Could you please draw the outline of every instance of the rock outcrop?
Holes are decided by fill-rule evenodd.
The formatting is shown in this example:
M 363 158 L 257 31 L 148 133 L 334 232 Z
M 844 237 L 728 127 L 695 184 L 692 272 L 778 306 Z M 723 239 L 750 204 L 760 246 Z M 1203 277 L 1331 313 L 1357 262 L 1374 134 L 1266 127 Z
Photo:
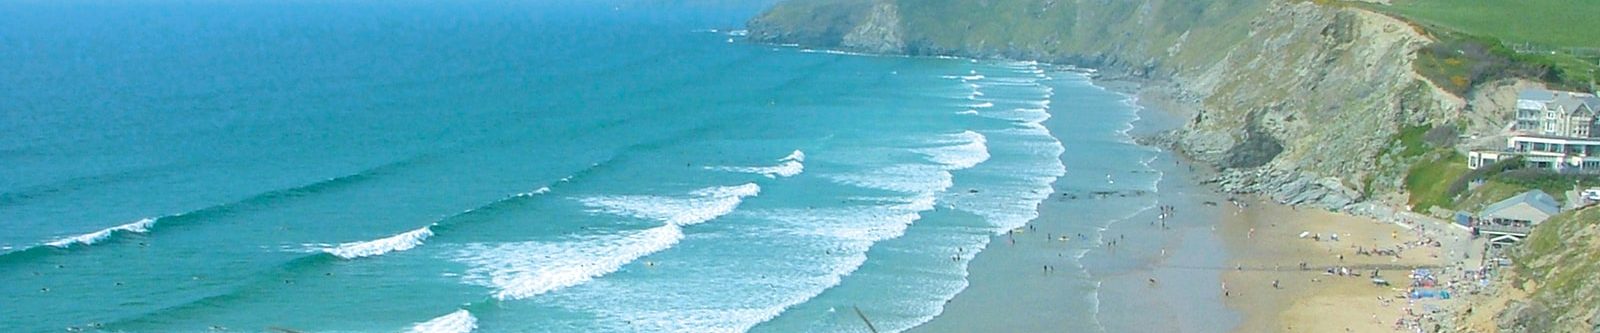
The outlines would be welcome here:
M 1282 202 L 1340 210 L 1378 194 L 1401 192 L 1407 163 L 1379 163 L 1402 127 L 1429 123 L 1442 126 L 1459 118 L 1463 102 L 1414 73 L 1411 65 L 1416 51 L 1430 41 L 1400 20 L 1353 8 L 1324 6 L 1302 1 L 1244 0 L 862 0 L 790 0 L 749 23 L 757 41 L 850 49 L 869 52 L 1024 59 L 1097 68 L 1107 75 L 1146 80 L 1145 95 L 1165 101 L 1193 119 L 1182 129 L 1148 141 L 1169 144 L 1195 158 L 1225 169 L 1214 182 L 1229 191 L 1261 193 Z M 802 10 L 847 9 L 853 14 L 813 12 L 795 15 Z M 838 32 L 837 38 L 799 38 L 818 35 L 817 31 Z M 847 24 L 843 27 L 818 28 L 830 24 Z M 807 26 L 799 31 L 783 27 Z
M 875 3 L 863 21 L 848 33 L 842 37 L 841 46 L 852 49 L 875 53 L 902 53 L 906 49 L 901 32 L 903 28 L 899 20 L 898 7 L 890 1 L 881 0 Z

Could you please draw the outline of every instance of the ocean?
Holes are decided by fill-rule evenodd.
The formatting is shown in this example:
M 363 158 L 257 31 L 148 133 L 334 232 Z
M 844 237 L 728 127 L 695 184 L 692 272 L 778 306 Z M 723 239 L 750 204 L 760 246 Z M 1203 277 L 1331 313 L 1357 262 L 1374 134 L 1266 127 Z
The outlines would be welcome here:
M 1153 192 L 1161 174 L 1148 167 L 1154 151 L 1133 144 L 1127 134 L 1137 110 L 1130 98 L 1095 86 L 1084 72 L 1029 62 L 861 55 L 745 42 L 739 27 L 762 6 L 640 1 L 17 1 L 0 4 L 0 89 L 0 274 L 0 332 L 194 332 L 290 330 L 312 332 L 735 332 L 866 331 L 863 315 L 883 332 L 899 332 L 929 321 L 967 284 L 967 264 L 976 253 L 1038 216 L 1038 205 L 1052 196 Z M 1074 217 L 1086 235 L 1157 204 L 1152 198 L 1084 204 Z M 1095 281 L 1082 273 L 1083 302 L 1060 310 L 1094 320 Z M 1077 256 L 1096 246 L 1082 241 Z

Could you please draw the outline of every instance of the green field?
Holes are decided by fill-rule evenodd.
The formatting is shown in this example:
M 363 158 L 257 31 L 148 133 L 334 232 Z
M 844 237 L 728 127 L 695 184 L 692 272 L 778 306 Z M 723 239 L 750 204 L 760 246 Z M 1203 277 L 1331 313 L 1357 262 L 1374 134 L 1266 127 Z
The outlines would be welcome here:
M 1490 37 L 1510 43 L 1531 43 L 1560 48 L 1600 48 L 1600 8 L 1600 4 L 1593 0 L 1395 0 L 1391 6 L 1381 7 L 1422 24 L 1435 26 L 1476 36 Z

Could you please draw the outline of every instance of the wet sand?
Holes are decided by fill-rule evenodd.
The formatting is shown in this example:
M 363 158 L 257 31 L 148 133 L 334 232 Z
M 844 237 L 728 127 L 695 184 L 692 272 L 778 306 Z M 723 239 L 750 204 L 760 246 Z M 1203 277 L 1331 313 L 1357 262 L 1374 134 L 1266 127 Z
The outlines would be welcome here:
M 1067 198 L 1071 189 L 1060 188 L 1039 207 L 1040 217 L 1015 234 L 995 236 L 989 247 L 975 257 L 968 268 L 970 286 L 947 304 L 942 314 L 910 332 L 1222 332 L 1237 326 L 1239 315 L 1224 306 L 1223 299 L 1216 289 L 1229 258 L 1216 229 L 1222 218 L 1225 197 L 1200 184 L 1189 163 L 1164 150 L 1149 165 L 1163 174 L 1155 193 L 1141 194 L 1155 197 L 1156 206 L 1173 206 L 1174 214 L 1162 228 L 1159 208 L 1148 209 L 1111 223 L 1103 229 L 1079 219 L 1084 203 L 1076 200 L 1120 200 L 1118 199 Z M 1181 125 L 1183 117 L 1145 107 L 1131 134 L 1140 136 Z M 1134 85 L 1123 83 L 1120 90 L 1133 89 Z M 1115 240 L 1115 247 L 1104 243 Z

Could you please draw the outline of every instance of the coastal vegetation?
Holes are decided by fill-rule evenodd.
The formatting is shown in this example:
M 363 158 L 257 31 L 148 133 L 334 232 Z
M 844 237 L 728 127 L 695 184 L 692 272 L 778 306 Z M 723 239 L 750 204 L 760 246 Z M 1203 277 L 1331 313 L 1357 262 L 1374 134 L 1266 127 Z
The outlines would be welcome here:
M 1424 162 L 1415 164 L 1411 169 L 1405 180 L 1406 187 L 1411 193 L 1409 202 L 1414 211 L 1425 212 L 1434 207 L 1442 207 L 1449 208 L 1454 207 L 1454 198 L 1459 192 L 1451 193 L 1450 186 L 1456 180 L 1467 174 L 1470 170 L 1466 168 L 1466 158 L 1460 153 L 1447 149 L 1433 152 Z
M 1497 328 L 1504 332 L 1583 332 L 1600 329 L 1600 309 L 1593 306 L 1600 303 L 1600 279 L 1593 278 L 1600 275 L 1600 209 L 1589 208 L 1559 214 L 1545 221 L 1531 233 L 1525 244 L 1511 251 L 1512 269 L 1501 279 L 1509 283 L 1481 303 L 1483 307 L 1477 313 L 1467 312 L 1463 316 L 1469 324 Z

